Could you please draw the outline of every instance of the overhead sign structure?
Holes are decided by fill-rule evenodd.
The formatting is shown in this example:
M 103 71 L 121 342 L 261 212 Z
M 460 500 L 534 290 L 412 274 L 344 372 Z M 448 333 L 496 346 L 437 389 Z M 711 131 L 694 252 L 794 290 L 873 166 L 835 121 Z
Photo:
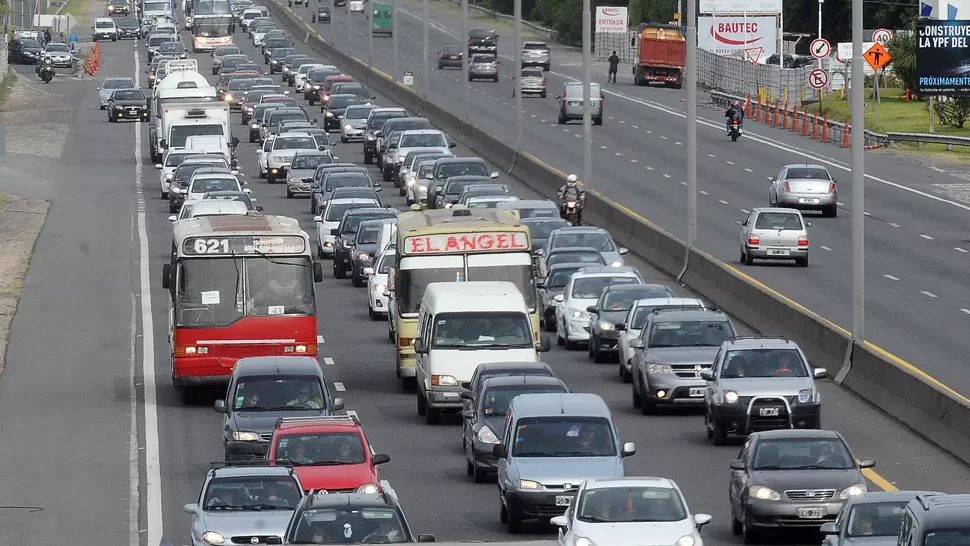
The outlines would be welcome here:
M 873 32 L 872 40 L 883 45 L 884 46 L 888 46 L 889 42 L 892 40 L 893 34 L 890 30 L 886 29 L 878 29 Z
M 757 64 L 764 50 L 764 47 L 760 46 L 759 47 L 747 48 L 745 50 L 745 54 L 748 59 L 753 63 Z
M 818 59 L 823 59 L 828 57 L 831 53 L 831 45 L 825 38 L 819 38 L 812 41 L 810 45 L 810 49 L 812 56 Z
M 604 6 L 598 6 L 596 10 L 594 22 L 595 22 L 594 31 L 597 33 L 627 33 L 629 29 L 628 16 L 628 7 Z
M 877 42 L 865 52 L 863 56 L 873 70 L 879 70 L 885 67 L 892 59 L 892 57 L 882 44 Z
M 828 73 L 822 69 L 813 69 L 809 74 L 808 78 L 810 86 L 816 89 L 821 89 L 828 85 L 829 81 Z
M 782 0 L 700 0 L 699 5 L 699 13 L 706 14 L 722 14 L 726 15 L 741 14 L 781 14 L 783 11 Z
M 917 91 L 921 94 L 944 95 L 961 95 L 970 94 L 970 77 L 966 73 L 966 64 L 970 58 L 970 20 L 935 20 L 919 19 L 917 23 L 916 69 Z
M 777 52 L 778 32 L 776 18 L 771 16 L 744 17 L 740 16 L 721 17 L 701 16 L 698 20 L 698 47 L 705 50 L 721 55 L 728 55 L 743 50 L 759 48 L 763 50 L 758 54 L 770 56 Z
M 837 44 L 837 51 L 836 56 L 838 61 L 843 62 L 849 62 L 853 56 L 852 46 L 852 42 L 842 42 Z M 868 51 L 876 42 L 863 42 L 862 47 L 862 52 Z
M 414 80 L 413 72 L 407 71 L 403 73 L 402 81 L 403 85 L 408 86 L 413 86 Z

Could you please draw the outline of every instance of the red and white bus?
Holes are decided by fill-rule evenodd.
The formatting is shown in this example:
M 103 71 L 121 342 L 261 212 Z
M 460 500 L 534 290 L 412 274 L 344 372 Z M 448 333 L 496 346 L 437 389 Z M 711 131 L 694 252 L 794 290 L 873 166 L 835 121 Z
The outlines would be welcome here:
M 169 334 L 173 382 L 187 403 L 195 387 L 226 384 L 237 360 L 242 357 L 284 355 L 317 356 L 317 312 L 315 302 L 315 283 L 322 281 L 322 268 L 313 258 L 309 237 L 294 218 L 253 213 L 242 216 L 210 216 L 180 221 L 174 228 L 172 262 L 163 266 L 162 286 L 170 291 Z

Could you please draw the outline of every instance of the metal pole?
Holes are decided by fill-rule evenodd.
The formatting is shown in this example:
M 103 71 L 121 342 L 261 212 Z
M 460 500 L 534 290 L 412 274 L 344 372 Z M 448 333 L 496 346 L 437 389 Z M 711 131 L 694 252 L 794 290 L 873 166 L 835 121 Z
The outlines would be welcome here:
M 392 7 L 392 38 L 393 60 L 393 70 L 394 78 L 401 80 L 401 75 L 399 71 L 398 48 L 398 32 L 397 23 L 399 15 L 398 12 L 398 0 L 393 0 Z
M 590 0 L 583 0 L 582 42 L 583 48 L 583 108 L 584 174 L 582 181 L 586 189 L 590 189 L 592 182 L 592 155 L 591 82 L 591 17 L 591 11 Z
M 368 2 L 370 4 L 367 8 L 367 19 L 368 27 L 367 31 L 368 41 L 368 66 L 373 66 L 373 10 L 374 12 L 373 3 Z
M 470 106 L 470 83 L 468 77 L 469 67 L 468 49 L 467 44 L 463 46 L 461 55 L 462 63 L 462 75 L 461 79 L 463 83 L 464 111 L 464 119 L 467 120 L 469 116 Z M 469 0 L 462 0 L 461 4 L 462 18 L 462 35 L 466 40 L 469 32 L 469 8 L 468 4 Z
M 423 0 L 423 55 L 422 59 L 424 82 L 425 98 L 428 94 L 430 85 L 429 60 L 429 5 L 428 0 Z
M 864 184 L 865 180 L 864 165 L 864 95 L 863 42 L 863 0 L 852 0 L 852 13 L 851 20 L 853 51 L 851 62 L 851 78 L 850 101 L 852 131 L 850 137 L 851 152 L 852 208 L 851 212 L 852 274 L 852 310 L 851 331 L 854 343 L 862 343 L 865 338 L 864 322 L 865 314 L 865 294 L 864 290 L 865 270 L 864 241 Z
M 697 246 L 697 28 L 696 3 L 692 0 L 687 2 L 687 18 L 686 29 L 687 35 L 685 72 L 687 129 L 686 143 L 687 147 L 687 216 L 688 226 L 687 239 L 688 249 Z
M 521 27 L 522 19 L 522 0 L 514 0 L 514 30 L 515 62 L 513 70 L 513 75 L 515 103 L 515 150 L 517 154 L 520 150 L 522 144 L 523 122 L 521 85 L 520 83 L 522 72 L 521 68 L 522 62 L 522 53 L 521 49 L 522 43 Z
M 353 55 L 352 40 L 352 14 L 350 11 L 350 0 L 347 0 L 346 8 L 347 24 L 348 46 L 347 51 L 348 55 Z

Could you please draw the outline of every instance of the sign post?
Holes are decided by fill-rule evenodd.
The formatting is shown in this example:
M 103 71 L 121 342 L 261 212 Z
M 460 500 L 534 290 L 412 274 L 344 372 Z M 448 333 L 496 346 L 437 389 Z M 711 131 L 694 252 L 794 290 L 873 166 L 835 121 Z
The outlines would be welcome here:
M 403 73 L 402 81 L 403 85 L 408 86 L 413 86 L 414 82 L 414 77 L 413 72 L 407 71 Z
M 818 71 L 825 75 L 824 80 L 826 81 L 819 87 L 815 87 L 812 80 L 822 78 L 818 74 L 814 79 L 810 72 L 809 82 L 817 91 L 818 97 L 819 115 L 823 115 L 823 108 L 824 88 L 828 81 L 828 75 L 823 66 L 823 60 L 827 58 L 831 53 L 831 44 L 823 38 L 819 37 L 811 42 L 810 49 L 812 56 L 818 59 Z
M 874 85 L 873 94 L 872 109 L 874 112 L 876 103 L 880 101 L 878 84 L 879 76 L 879 71 L 887 66 L 892 59 L 891 55 L 878 40 L 863 54 L 864 59 L 875 72 L 873 80 Z M 874 35 L 874 39 L 879 32 L 878 30 Z

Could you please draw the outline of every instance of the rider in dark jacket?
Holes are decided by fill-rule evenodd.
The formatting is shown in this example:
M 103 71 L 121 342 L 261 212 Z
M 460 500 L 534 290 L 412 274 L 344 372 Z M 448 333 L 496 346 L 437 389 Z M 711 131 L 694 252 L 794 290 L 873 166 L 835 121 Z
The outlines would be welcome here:
M 735 100 L 725 112 L 726 122 L 726 128 L 729 136 L 730 134 L 730 130 L 731 122 L 736 119 L 739 121 L 740 126 L 743 130 L 744 110 L 739 101 Z

